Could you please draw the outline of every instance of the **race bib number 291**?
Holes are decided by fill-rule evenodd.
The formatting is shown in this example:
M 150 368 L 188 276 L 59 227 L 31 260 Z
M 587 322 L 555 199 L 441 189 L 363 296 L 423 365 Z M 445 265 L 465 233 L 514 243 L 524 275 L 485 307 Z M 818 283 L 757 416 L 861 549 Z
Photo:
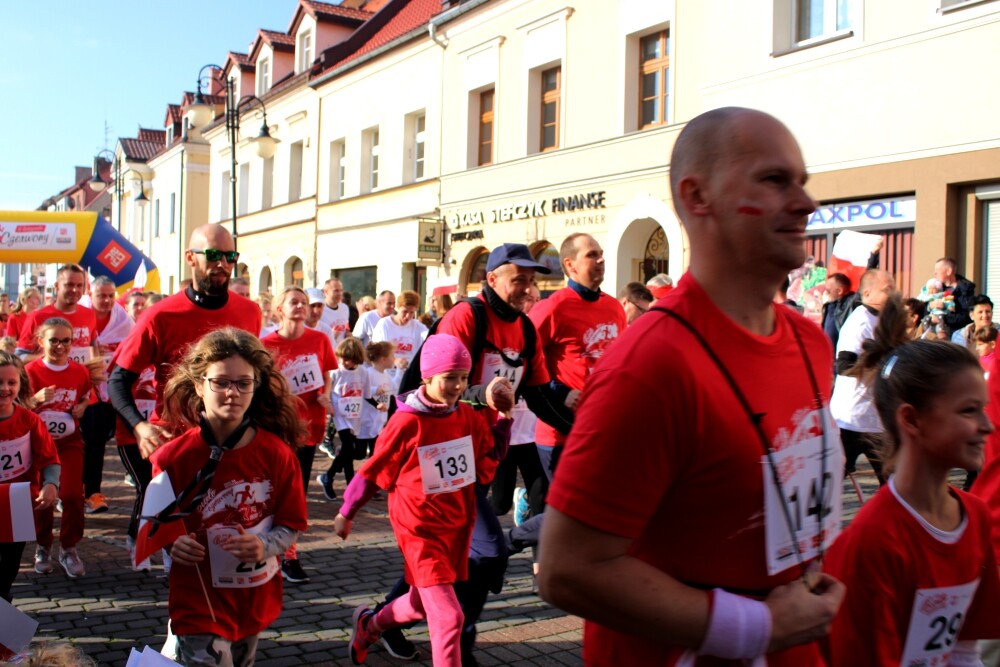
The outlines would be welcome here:
M 925 665 L 948 664 L 948 658 L 955 647 L 966 614 L 979 583 L 979 578 L 966 584 L 954 586 L 929 589 L 920 589 L 916 592 L 902 659 L 900 663 L 901 667 L 921 667 Z

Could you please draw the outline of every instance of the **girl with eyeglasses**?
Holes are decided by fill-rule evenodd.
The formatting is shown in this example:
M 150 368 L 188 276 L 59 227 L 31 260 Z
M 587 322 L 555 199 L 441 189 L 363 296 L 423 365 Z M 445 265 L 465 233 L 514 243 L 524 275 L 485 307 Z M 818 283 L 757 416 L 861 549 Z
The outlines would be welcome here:
M 181 534 L 169 547 L 173 563 L 169 575 L 169 615 L 171 628 L 177 639 L 177 659 L 183 665 L 252 665 L 259 634 L 279 616 L 282 608 L 282 582 L 278 560 L 307 527 L 306 505 L 296 450 L 306 436 L 299 420 L 295 397 L 270 354 L 253 334 L 228 326 L 205 335 L 192 346 L 166 386 L 164 397 L 166 421 L 190 429 L 156 451 L 151 457 L 154 475 L 168 481 L 177 502 L 153 519 L 163 527 L 179 521 L 183 527 L 165 528 Z
M 42 355 L 25 366 L 35 403 L 33 410 L 39 415 L 55 442 L 61 465 L 59 498 L 62 505 L 59 563 L 70 578 L 77 578 L 86 574 L 86 568 L 77 551 L 77 545 L 83 537 L 85 524 L 83 474 L 84 442 L 80 433 L 79 419 L 88 405 L 93 387 L 90 372 L 85 366 L 70 359 L 70 351 L 73 340 L 73 326 L 64 318 L 53 317 L 46 320 L 38 327 L 35 333 Z M 37 510 L 35 514 L 37 541 L 34 570 L 41 574 L 52 573 L 53 567 L 50 553 L 53 541 L 54 510 L 52 504 Z

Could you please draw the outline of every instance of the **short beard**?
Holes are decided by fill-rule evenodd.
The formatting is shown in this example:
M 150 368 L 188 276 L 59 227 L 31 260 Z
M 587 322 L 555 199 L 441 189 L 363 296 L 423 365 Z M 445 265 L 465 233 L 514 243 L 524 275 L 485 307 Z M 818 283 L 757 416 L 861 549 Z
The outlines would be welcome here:
M 195 284 L 197 291 L 212 296 L 220 296 L 225 295 L 228 291 L 228 280 L 220 285 L 213 284 L 210 275 L 206 273 L 199 276 L 195 279 Z

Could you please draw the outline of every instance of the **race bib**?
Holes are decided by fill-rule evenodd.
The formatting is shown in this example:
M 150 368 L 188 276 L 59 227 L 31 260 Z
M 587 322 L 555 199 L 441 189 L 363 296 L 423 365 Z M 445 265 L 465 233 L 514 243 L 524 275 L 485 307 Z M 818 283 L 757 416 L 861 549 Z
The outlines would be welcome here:
M 765 455 L 761 460 L 765 498 L 766 559 L 768 574 L 772 576 L 798 564 L 794 546 L 797 541 L 802 560 L 807 561 L 817 556 L 821 543 L 824 549 L 839 535 L 841 523 L 842 459 L 838 429 L 824 408 L 826 440 L 826 462 L 823 473 L 823 438 L 818 435 L 807 438 L 772 453 L 774 463 L 781 481 L 790 521 L 786 516 L 770 464 Z M 794 530 L 794 535 L 790 534 L 789 523 Z
M 136 399 L 135 402 L 138 410 L 142 416 L 144 421 L 149 421 L 155 410 L 156 402 L 154 399 Z
M 232 537 L 240 534 L 235 524 L 218 524 L 207 527 L 207 533 L 212 581 L 213 588 L 251 588 L 260 586 L 271 580 L 280 569 L 276 556 L 257 563 L 244 563 L 220 546 Z M 252 528 L 244 528 L 247 533 L 261 535 L 267 532 L 272 524 L 272 517 L 267 517 Z
M 515 392 L 523 375 L 524 367 L 523 366 L 514 367 L 506 363 L 502 355 L 496 352 L 485 352 L 483 356 L 483 364 L 479 384 L 487 384 L 497 377 L 505 377 L 512 383 Z
M 915 667 L 929 665 L 945 665 L 955 645 L 965 617 L 979 583 L 979 578 L 969 583 L 955 586 L 917 590 L 914 601 L 901 663 L 901 667 Z
M 434 494 L 454 491 L 471 484 L 476 480 L 475 458 L 471 436 L 465 436 L 457 439 L 432 445 L 421 446 L 417 448 L 424 494 Z
M 339 410 L 343 418 L 351 420 L 360 418 L 362 405 L 363 400 L 361 396 L 352 396 L 348 397 L 341 397 L 338 404 Z
M 57 440 L 67 437 L 76 431 L 76 422 L 72 415 L 66 412 L 52 411 L 41 411 L 39 416 L 45 424 L 48 431 L 53 438 Z
M 78 347 L 70 347 L 69 359 L 81 364 L 87 364 L 93 357 L 93 351 L 91 347 L 87 346 L 82 346 Z
M 316 354 L 298 356 L 294 361 L 286 365 L 281 369 L 281 373 L 286 379 L 293 394 L 300 395 L 315 390 L 323 388 L 324 384 L 324 379 Z
M 0 441 L 0 482 L 7 482 L 25 473 L 30 469 L 32 461 L 31 451 L 30 434 L 26 434 L 12 440 Z

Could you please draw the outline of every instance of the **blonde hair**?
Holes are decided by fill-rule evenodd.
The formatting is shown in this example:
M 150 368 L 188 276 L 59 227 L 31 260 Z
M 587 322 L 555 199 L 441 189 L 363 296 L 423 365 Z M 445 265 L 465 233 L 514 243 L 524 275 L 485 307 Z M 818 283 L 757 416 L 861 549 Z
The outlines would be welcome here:
M 97 663 L 75 646 L 69 643 L 50 641 L 44 641 L 30 645 L 26 651 L 15 658 L 9 664 L 18 664 L 24 667 L 96 667 Z
M 11 310 L 11 314 L 18 314 L 24 311 L 27 305 L 28 299 L 33 295 L 39 298 L 40 305 L 44 301 L 43 296 L 37 288 L 33 287 L 28 287 L 21 291 L 14 305 Z
M 262 303 L 265 301 L 271 304 L 273 311 L 277 311 L 280 316 L 280 310 L 284 303 L 288 295 L 292 292 L 300 292 L 305 298 L 308 305 L 309 301 L 309 297 L 303 288 L 294 285 L 284 288 L 272 302 L 271 296 L 263 297 L 259 297 L 258 301 Z
M 375 310 L 377 307 L 377 302 L 375 298 L 366 294 L 358 299 L 356 304 L 358 309 L 361 313 Z

